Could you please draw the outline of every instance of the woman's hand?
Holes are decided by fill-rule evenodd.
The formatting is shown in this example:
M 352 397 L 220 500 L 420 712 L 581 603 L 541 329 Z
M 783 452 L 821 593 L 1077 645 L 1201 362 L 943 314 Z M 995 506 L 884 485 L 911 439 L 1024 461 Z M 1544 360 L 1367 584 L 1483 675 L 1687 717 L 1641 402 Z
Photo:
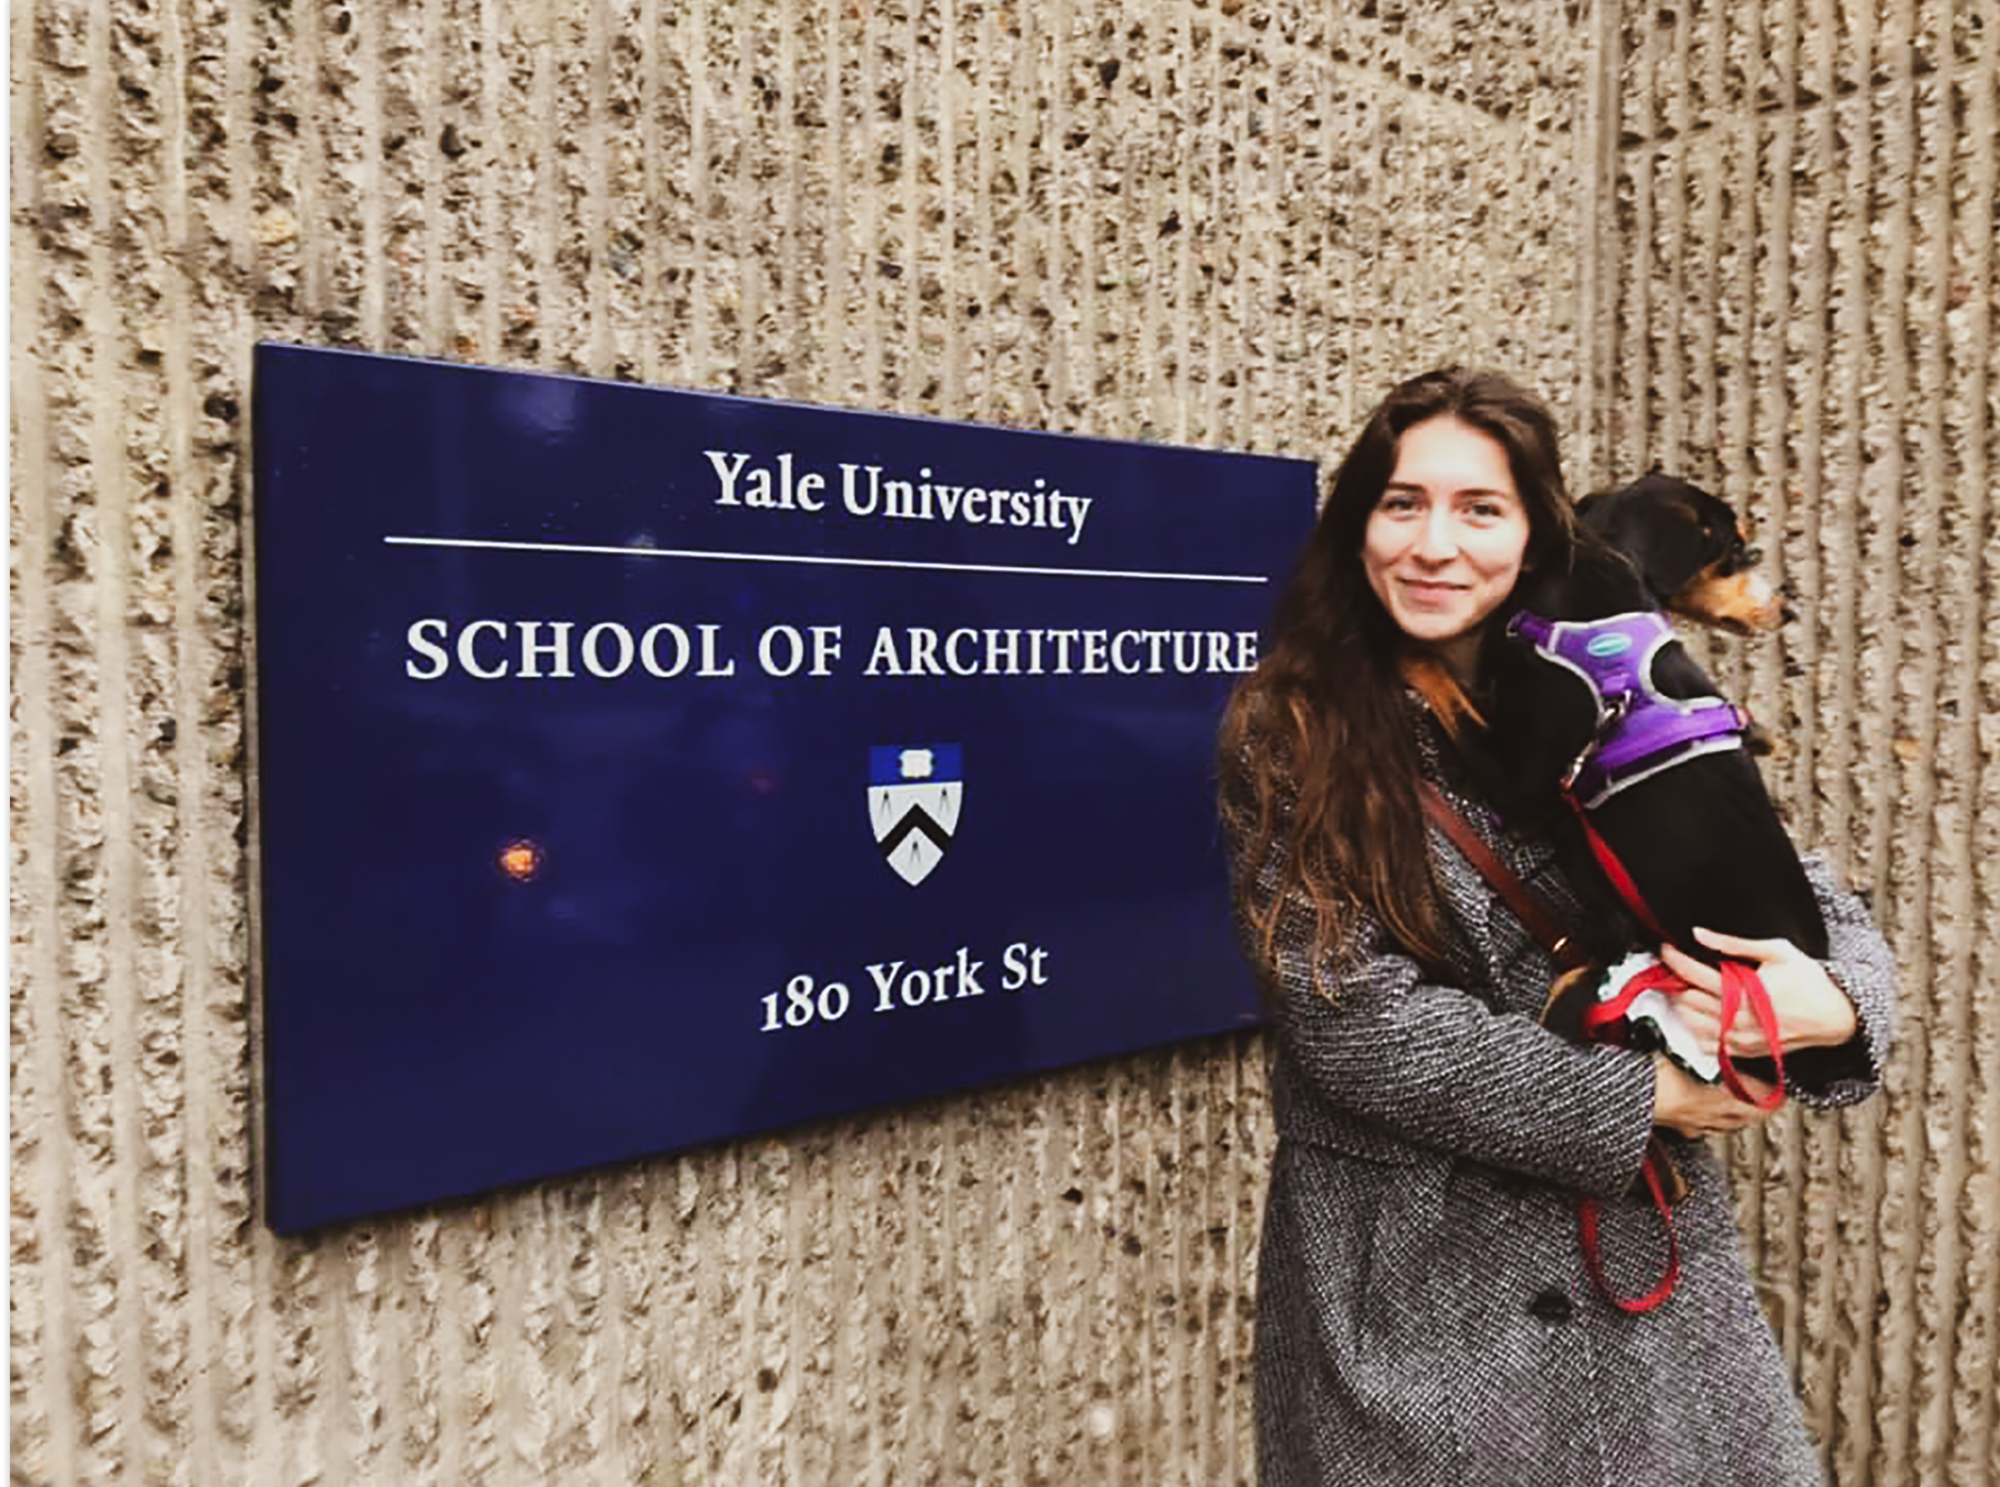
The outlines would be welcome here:
M 1691 1077 L 1664 1055 L 1654 1055 L 1656 1075 L 1654 1123 L 1674 1130 L 1693 1140 L 1733 1132 L 1762 1122 L 1774 1111 L 1737 1099 L 1725 1086 L 1705 1084 Z M 1773 1087 L 1741 1073 L 1738 1080 L 1754 1098 L 1769 1100 Z
M 1752 964 L 1769 998 L 1777 1024 L 1781 1052 L 1816 1046 L 1839 1047 L 1854 1035 L 1857 1025 L 1854 1007 L 1819 963 L 1786 939 L 1750 940 L 1694 928 L 1696 940 L 1725 956 Z M 1660 951 L 1662 961 L 1688 984 L 1688 989 L 1674 997 L 1674 1009 L 1706 1052 L 1716 1052 L 1721 1036 L 1720 971 L 1666 945 Z M 1772 1049 L 1748 1006 L 1740 1007 L 1727 1039 L 1731 1057 L 1770 1056 Z

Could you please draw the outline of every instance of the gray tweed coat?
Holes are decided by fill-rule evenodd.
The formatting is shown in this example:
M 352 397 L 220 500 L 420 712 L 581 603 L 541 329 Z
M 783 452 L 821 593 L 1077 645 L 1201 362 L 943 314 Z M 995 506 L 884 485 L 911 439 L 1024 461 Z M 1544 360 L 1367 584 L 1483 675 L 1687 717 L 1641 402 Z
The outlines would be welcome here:
M 1627 1049 L 1575 1047 L 1535 1022 L 1555 969 L 1543 950 L 1443 836 L 1432 830 L 1433 862 L 1457 935 L 1450 985 L 1435 984 L 1373 924 L 1364 924 L 1338 957 L 1338 1002 L 1311 990 L 1308 922 L 1298 913 L 1281 922 L 1275 964 L 1262 966 L 1277 1007 L 1272 1076 L 1277 1137 L 1259 1258 L 1254 1407 L 1263 1487 L 1426 1483 L 1537 1487 L 1754 1487 L 1822 1482 L 1820 1466 L 1741 1257 L 1724 1173 L 1707 1149 L 1670 1137 L 1691 1191 L 1674 1207 L 1683 1271 L 1673 1297 L 1648 1315 L 1622 1314 L 1594 1291 L 1579 1250 L 1575 1198 L 1587 1192 L 1602 1200 L 1602 1249 L 1614 1283 L 1627 1296 L 1649 1290 L 1664 1266 L 1665 1246 L 1650 1199 L 1628 1197 L 1652 1127 L 1651 1060 Z M 1830 971 L 1858 1008 L 1861 1033 L 1847 1049 L 1797 1054 L 1786 1062 L 1794 1099 L 1818 1107 L 1856 1102 L 1876 1088 L 1892 1032 L 1893 964 L 1860 902 L 1837 888 L 1824 862 L 1807 861 L 1831 933 Z M 1580 909 L 1543 845 L 1513 841 L 1469 794 L 1432 719 L 1414 702 L 1422 766 L 1508 864 L 1573 925 Z M 1275 893 L 1277 852 L 1253 871 L 1238 862 L 1238 917 Z

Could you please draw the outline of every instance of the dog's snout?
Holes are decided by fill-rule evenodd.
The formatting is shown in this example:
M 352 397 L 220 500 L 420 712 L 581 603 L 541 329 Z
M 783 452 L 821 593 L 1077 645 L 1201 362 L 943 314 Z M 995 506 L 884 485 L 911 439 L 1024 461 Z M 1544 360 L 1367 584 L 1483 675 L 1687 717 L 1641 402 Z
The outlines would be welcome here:
M 1761 562 L 1764 556 L 1763 550 L 1756 546 L 1752 545 L 1745 548 L 1743 560 L 1746 566 L 1753 566 Z
M 1798 612 L 1788 603 L 1781 606 L 1780 611 L 1780 618 L 1782 623 L 1792 623 L 1798 619 Z

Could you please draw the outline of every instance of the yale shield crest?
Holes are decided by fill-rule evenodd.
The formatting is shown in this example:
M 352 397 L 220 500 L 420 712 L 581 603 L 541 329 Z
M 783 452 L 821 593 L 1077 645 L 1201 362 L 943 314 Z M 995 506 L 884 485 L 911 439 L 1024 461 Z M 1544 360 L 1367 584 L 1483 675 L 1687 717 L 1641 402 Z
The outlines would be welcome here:
M 941 861 L 952 843 L 959 818 L 964 788 L 961 745 L 954 744 L 876 746 L 870 749 L 869 812 L 873 835 L 889 867 L 913 887 L 921 883 Z

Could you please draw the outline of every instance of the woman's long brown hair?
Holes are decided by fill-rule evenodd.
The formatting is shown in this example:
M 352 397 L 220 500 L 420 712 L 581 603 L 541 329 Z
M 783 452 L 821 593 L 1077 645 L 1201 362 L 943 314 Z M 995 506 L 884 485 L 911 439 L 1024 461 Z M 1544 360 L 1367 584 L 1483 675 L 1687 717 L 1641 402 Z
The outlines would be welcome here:
M 1235 846 L 1236 890 L 1260 936 L 1268 970 L 1286 904 L 1304 901 L 1314 917 L 1311 946 L 1316 986 L 1331 952 L 1362 913 L 1372 913 L 1408 952 L 1433 967 L 1444 960 L 1446 935 L 1430 870 L 1403 671 L 1404 637 L 1367 582 L 1361 559 L 1367 525 L 1394 471 L 1401 435 L 1415 425 L 1446 415 L 1488 434 L 1503 446 L 1531 527 L 1525 565 L 1564 561 L 1576 534 L 1575 516 L 1562 483 L 1555 423 L 1541 399 L 1500 375 L 1446 367 L 1395 387 L 1371 416 L 1341 466 L 1296 571 L 1278 603 L 1269 651 L 1233 694 L 1220 734 L 1221 810 Z M 1248 889 L 1276 848 L 1282 851 L 1277 891 L 1266 903 Z

